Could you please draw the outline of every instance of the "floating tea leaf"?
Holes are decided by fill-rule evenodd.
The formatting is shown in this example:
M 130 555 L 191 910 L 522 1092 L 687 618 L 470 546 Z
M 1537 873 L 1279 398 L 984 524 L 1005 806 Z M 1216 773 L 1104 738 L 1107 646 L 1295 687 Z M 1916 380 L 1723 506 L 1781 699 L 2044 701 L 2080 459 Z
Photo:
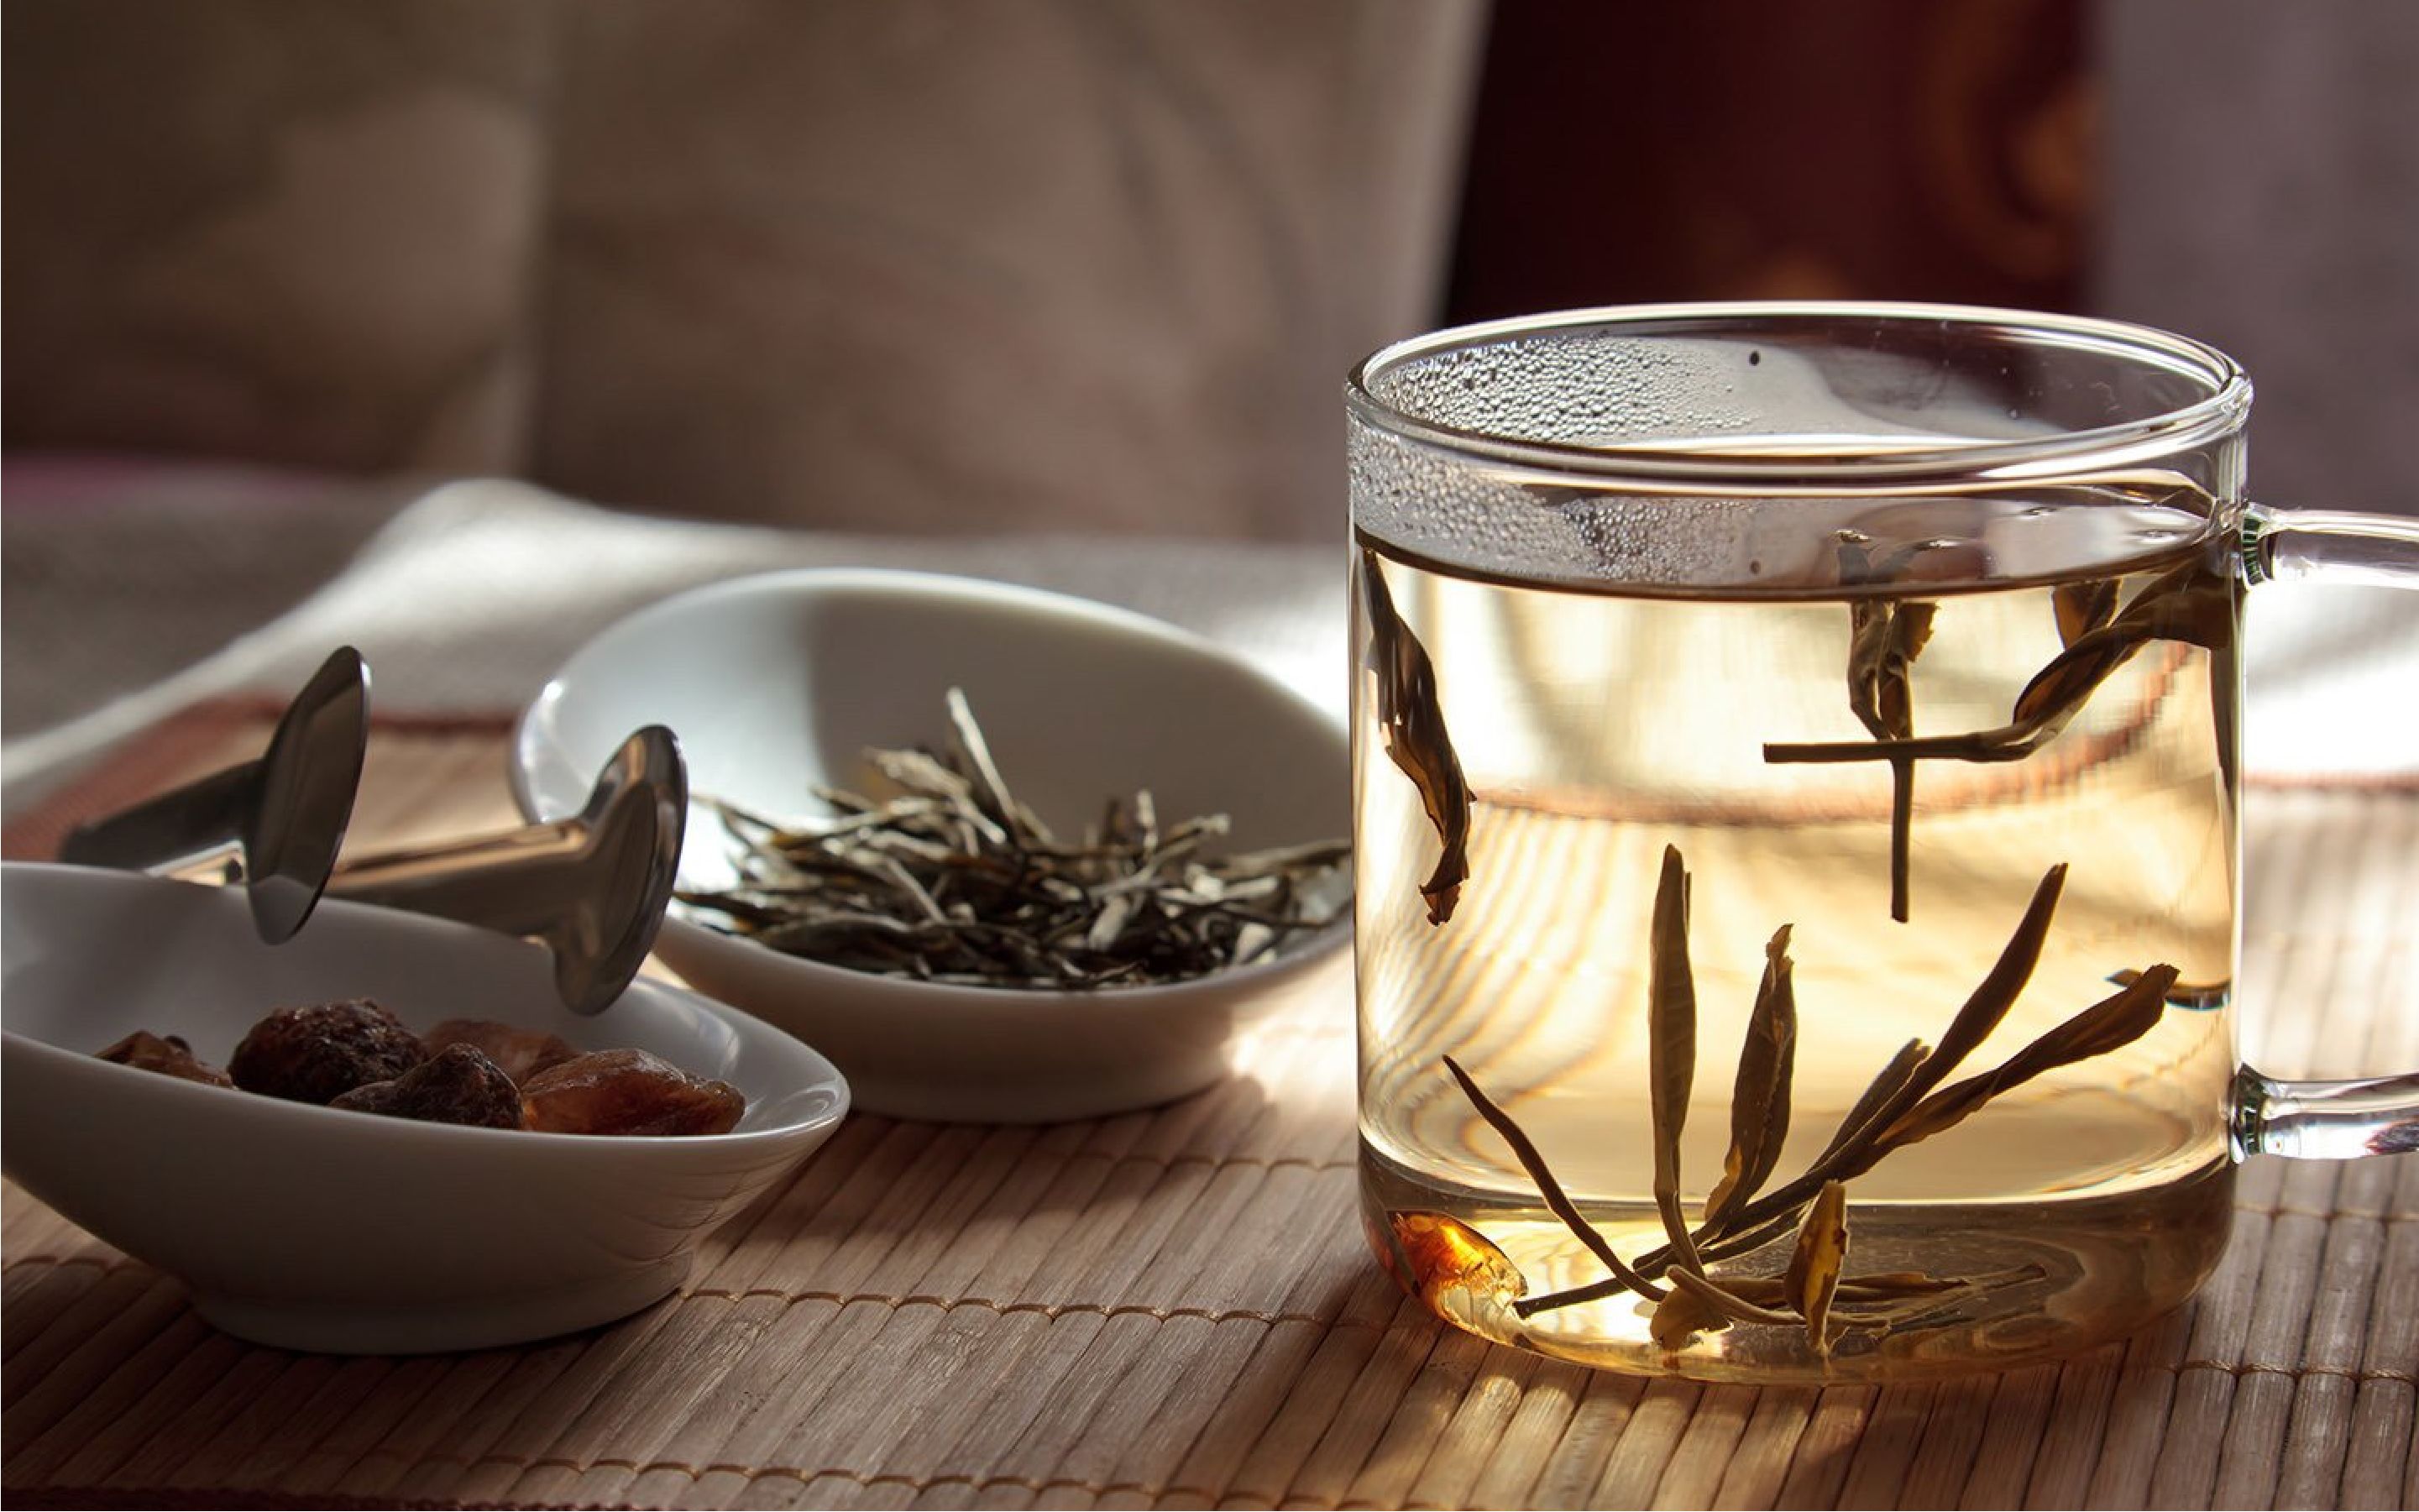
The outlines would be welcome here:
M 2115 616 L 2119 586 L 2117 579 L 2096 579 L 2058 584 L 2052 592 L 2053 610 L 2062 646 L 2072 647 L 2078 640 L 2105 626 Z
M 1371 639 L 1366 663 L 1374 675 L 1378 719 L 1389 758 L 1412 780 L 1442 846 L 1439 860 L 1420 890 L 1427 904 L 1429 923 L 1441 925 L 1450 918 L 1469 872 L 1468 847 L 1471 797 L 1441 713 L 1435 671 L 1428 653 L 1396 613 L 1376 554 L 1364 548 L 1360 556 L 1362 594 Z
M 1877 740 L 1903 741 L 1913 736 L 1912 665 L 1931 638 L 1937 604 L 1920 599 L 1860 598 L 1852 602 L 1847 688 L 1851 710 Z M 1913 766 L 1911 758 L 1892 758 L 1891 915 L 1902 923 L 1908 918 Z M 1840 579 L 1844 586 L 1891 581 L 1928 543 L 1918 543 L 1899 550 L 1877 570 L 1859 543 L 1845 540 L 1839 545 Z
M 1881 738 L 1866 743 L 1766 743 L 1764 759 L 1776 764 L 1883 761 L 1897 764 L 1930 758 L 1986 764 L 2020 761 L 2058 735 L 2113 671 L 2153 640 L 2167 640 L 2218 650 L 2227 643 L 2234 610 L 2229 584 L 2196 563 L 2170 573 L 2151 583 L 2110 623 L 2077 639 L 2030 681 L 2015 701 L 2010 724 L 1992 730 L 1954 735 Z

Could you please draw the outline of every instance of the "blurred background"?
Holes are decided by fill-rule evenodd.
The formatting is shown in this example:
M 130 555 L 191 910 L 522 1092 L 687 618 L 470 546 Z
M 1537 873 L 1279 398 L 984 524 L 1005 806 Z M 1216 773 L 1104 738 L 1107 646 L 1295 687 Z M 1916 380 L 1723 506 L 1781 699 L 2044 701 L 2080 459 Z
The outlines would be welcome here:
M 1102 532 L 1324 541 L 1344 529 L 1339 378 L 1370 347 L 1443 322 L 1595 302 L 1795 295 L 1964 301 L 2103 313 L 2182 329 L 2235 352 L 2260 386 L 2256 473 L 2262 494 L 2298 503 L 2419 510 L 2400 445 L 2419 407 L 2419 7 L 2345 0 L 1715 0 L 1686 6 L 1510 0 L 8 0 L 5 11 L 5 433 L 9 520 L 101 497 L 339 499 L 492 474 L 645 513 L 885 532 Z

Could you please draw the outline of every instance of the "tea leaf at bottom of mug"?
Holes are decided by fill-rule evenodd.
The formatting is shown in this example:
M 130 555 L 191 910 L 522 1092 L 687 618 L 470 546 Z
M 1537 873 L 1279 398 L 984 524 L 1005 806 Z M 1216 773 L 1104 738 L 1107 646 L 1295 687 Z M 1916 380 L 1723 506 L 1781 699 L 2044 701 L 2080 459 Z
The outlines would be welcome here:
M 1819 1353 L 1829 1351 L 1828 1319 L 1850 1242 L 1844 1209 L 1844 1184 L 1828 1180 L 1810 1204 L 1784 1278 L 1789 1302 L 1804 1319 L 1810 1341 Z
M 1726 1330 L 1732 1321 L 1718 1304 L 1683 1285 L 1676 1285 L 1655 1307 L 1649 1321 L 1650 1335 L 1657 1346 L 1671 1351 L 1686 1348 L 1700 1334 Z
M 1476 1229 L 1447 1214 L 1420 1211 L 1391 1211 L 1388 1221 L 1395 1242 L 1410 1267 L 1411 1288 L 1433 1309 L 1441 1310 L 1442 1300 L 1454 1291 L 1466 1292 L 1475 1301 L 1517 1299 L 1526 1291 L 1526 1282 L 1516 1265 Z
M 1668 1273 L 1675 1293 L 1687 1292 L 1732 1321 L 1792 1327 L 1798 1321 L 1792 1314 L 1766 1307 L 1750 1301 L 1733 1289 L 1727 1281 L 1718 1281 L 1699 1273 L 1676 1270 Z

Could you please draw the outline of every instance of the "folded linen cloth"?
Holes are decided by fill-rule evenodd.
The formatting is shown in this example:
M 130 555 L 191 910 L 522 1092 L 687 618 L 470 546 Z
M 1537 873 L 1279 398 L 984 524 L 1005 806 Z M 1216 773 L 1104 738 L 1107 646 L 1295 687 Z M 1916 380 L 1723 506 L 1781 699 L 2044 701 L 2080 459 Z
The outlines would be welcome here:
M 317 591 L 193 665 L 54 727 L 9 740 L 0 750 L 11 811 L 117 741 L 202 698 L 289 694 L 336 644 L 355 644 L 373 667 L 375 708 L 387 712 L 509 715 L 526 704 L 578 645 L 632 609 L 689 586 L 745 574 L 793 567 L 869 566 L 950 573 L 1033 586 L 1132 609 L 1201 634 L 1241 655 L 1340 716 L 1345 695 L 1346 573 L 1339 521 L 1337 546 L 1059 535 L 881 536 L 802 532 L 636 516 L 579 502 L 514 481 L 468 481 L 439 487 L 402 509 Z M 219 566 L 242 557 L 227 532 L 249 532 L 258 558 L 273 561 L 281 547 L 278 517 L 230 515 L 214 525 Z M 171 608 L 117 603 L 117 613 L 171 619 Z M 45 655 L 74 654 L 65 633 L 42 635 Z M 141 640 L 140 626 L 119 625 L 112 640 Z
M 315 593 L 185 670 L 60 724 L 0 745 L 7 807 L 11 812 L 113 745 L 189 703 L 210 697 L 288 694 L 336 644 L 361 647 L 374 669 L 376 707 L 388 712 L 509 715 L 523 706 L 575 647 L 617 618 L 652 600 L 702 582 L 788 566 L 876 566 L 954 573 L 1035 586 L 1130 608 L 1207 635 L 1340 716 L 1346 696 L 1347 573 L 1340 519 L 1335 546 L 1101 536 L 871 536 L 707 523 L 619 513 L 511 481 L 448 484 L 403 507 Z M 2245 768 L 2256 776 L 2327 781 L 2419 780 L 2419 592 L 2273 583 L 2250 595 Z M 273 512 L 229 512 L 212 523 L 215 563 L 275 560 L 294 523 Z M 9 656 L 69 655 L 72 640 L 63 625 L 30 647 L 15 633 Z M 121 598 L 114 612 L 170 622 L 169 609 Z M 140 640 L 143 625 L 113 625 L 110 641 Z

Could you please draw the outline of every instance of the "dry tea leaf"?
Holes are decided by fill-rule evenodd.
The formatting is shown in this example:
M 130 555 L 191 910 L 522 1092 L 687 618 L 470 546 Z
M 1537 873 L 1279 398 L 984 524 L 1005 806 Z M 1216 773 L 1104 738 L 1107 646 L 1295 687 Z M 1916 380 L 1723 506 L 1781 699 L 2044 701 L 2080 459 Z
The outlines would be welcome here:
M 1732 1100 L 1732 1137 L 1722 1175 L 1706 1199 L 1703 1224 L 1717 1227 L 1728 1214 L 1763 1186 L 1776 1165 L 1790 1127 L 1792 1088 L 1797 1027 L 1791 958 L 1786 953 L 1792 927 L 1783 924 L 1767 943 L 1765 968 L 1746 1032 Z
M 1442 848 L 1431 875 L 1420 885 L 1430 924 L 1441 925 L 1450 919 L 1469 873 L 1468 848 L 1471 796 L 1442 717 L 1434 668 L 1427 652 L 1397 614 L 1375 553 L 1364 548 L 1360 559 L 1363 597 L 1371 638 L 1366 662 L 1374 674 L 1377 710 L 1387 755 L 1413 781 Z
M 988 817 L 1009 829 L 1018 839 L 1049 841 L 1054 838 L 1034 814 L 1009 794 L 962 689 L 950 687 L 945 696 L 948 717 L 964 764 L 973 799 Z
M 1695 1054 L 1696 1003 L 1687 944 L 1690 883 L 1677 847 L 1666 846 L 1654 906 L 1651 940 L 1649 1043 L 1651 1116 L 1655 1145 L 1653 1192 L 1677 1263 L 1687 1271 L 1702 1270 L 1679 1201 L 1680 1143 L 1692 1093 Z
M 679 891 L 683 903 L 723 916 L 731 932 L 770 948 L 848 968 L 942 982 L 1063 989 L 1184 980 L 1263 958 L 1290 936 L 1329 924 L 1341 909 L 1327 884 L 1349 859 L 1349 842 L 1341 840 L 1217 858 L 1205 853 L 1228 828 L 1225 814 L 1206 814 L 1163 827 L 1148 791 L 1108 802 L 1101 831 L 1063 842 L 1009 790 L 961 689 L 946 697 L 955 745 L 944 755 L 917 749 L 869 750 L 868 762 L 901 791 L 884 802 L 837 789 L 819 790 L 833 816 L 781 825 L 702 795 L 739 843 L 737 885 L 720 891 Z
M 1809 1340 L 1819 1352 L 1829 1352 L 1828 1318 L 1846 1257 L 1849 1240 L 1844 1209 L 1844 1184 L 1826 1180 L 1809 1207 L 1784 1278 L 1789 1301 L 1805 1320 Z

